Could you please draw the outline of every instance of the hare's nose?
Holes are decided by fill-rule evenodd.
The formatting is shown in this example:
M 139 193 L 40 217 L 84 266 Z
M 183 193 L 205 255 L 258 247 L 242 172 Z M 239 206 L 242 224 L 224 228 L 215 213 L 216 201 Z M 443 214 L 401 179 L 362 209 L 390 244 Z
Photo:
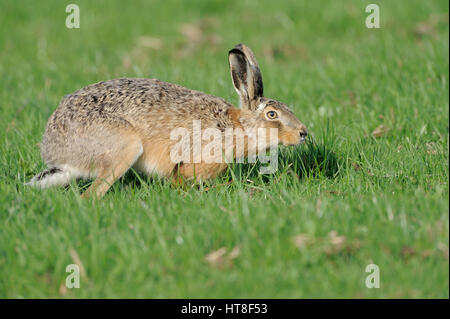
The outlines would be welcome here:
M 306 128 L 304 129 L 302 129 L 299 134 L 302 139 L 306 138 L 308 134 Z

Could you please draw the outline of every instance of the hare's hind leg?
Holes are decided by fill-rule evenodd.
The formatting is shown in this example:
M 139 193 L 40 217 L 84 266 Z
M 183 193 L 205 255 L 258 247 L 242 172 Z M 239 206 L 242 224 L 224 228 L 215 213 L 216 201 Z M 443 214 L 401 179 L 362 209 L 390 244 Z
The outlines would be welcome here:
M 130 139 L 122 148 L 118 149 L 111 153 L 107 154 L 106 160 L 104 159 L 96 165 L 97 171 L 97 177 L 91 185 L 82 195 L 83 198 L 87 198 L 93 196 L 98 197 L 102 197 L 116 180 L 120 178 L 136 161 L 141 155 L 143 151 L 143 147 L 140 140 L 137 136 Z

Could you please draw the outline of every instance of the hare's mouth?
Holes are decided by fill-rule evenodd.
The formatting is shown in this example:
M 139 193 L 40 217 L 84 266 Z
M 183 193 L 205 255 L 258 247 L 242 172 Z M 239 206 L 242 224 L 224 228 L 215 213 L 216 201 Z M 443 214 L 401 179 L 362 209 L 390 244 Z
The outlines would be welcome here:
M 301 137 L 299 138 L 297 143 L 287 144 L 290 146 L 298 146 L 304 144 L 305 144 L 306 140 L 306 137 Z

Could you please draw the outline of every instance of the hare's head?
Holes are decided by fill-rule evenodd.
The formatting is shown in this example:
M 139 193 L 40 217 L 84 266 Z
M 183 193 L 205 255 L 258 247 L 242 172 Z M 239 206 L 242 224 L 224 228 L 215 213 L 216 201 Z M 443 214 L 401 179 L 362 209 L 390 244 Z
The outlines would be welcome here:
M 278 141 L 285 145 L 295 145 L 304 141 L 307 135 L 307 129 L 296 117 L 286 104 L 263 96 L 263 83 L 261 73 L 257 62 L 251 50 L 243 44 L 239 44 L 229 52 L 229 62 L 232 79 L 236 92 L 240 95 L 241 122 L 245 122 L 244 126 L 256 128 L 278 128 Z

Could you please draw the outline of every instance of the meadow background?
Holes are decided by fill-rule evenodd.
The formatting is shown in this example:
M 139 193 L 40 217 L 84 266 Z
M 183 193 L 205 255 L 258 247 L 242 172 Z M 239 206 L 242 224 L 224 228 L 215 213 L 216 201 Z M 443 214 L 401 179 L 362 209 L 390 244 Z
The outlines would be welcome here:
M 257 297 L 278 298 L 449 298 L 449 30 L 448 1 L 377 0 L 365 1 L 250 1 L 246 0 L 192 1 L 29 1 L 0 0 L 0 298 L 81 298 L 102 297 L 171 298 Z M 79 195 L 90 182 L 73 182 L 70 187 L 40 191 L 22 185 L 43 168 L 38 148 L 47 120 L 63 96 L 91 83 L 118 77 L 153 77 L 220 96 L 237 105 L 238 99 L 231 84 L 226 52 L 241 41 L 252 48 L 261 66 L 266 95 L 288 103 L 312 134 L 307 144 L 294 148 L 281 148 L 278 173 L 268 176 L 257 175 L 258 164 L 232 165 L 225 175 L 204 185 L 176 189 L 165 180 L 129 172 L 99 201 L 82 200 Z M 81 266 L 81 289 L 67 289 L 65 267 L 73 262 Z M 81 10 L 81 29 L 67 29 L 65 6 L 76 2 Z M 370 2 L 380 5 L 381 29 L 367 29 L 365 8 Z M 367 289 L 365 266 L 373 263 L 380 267 L 380 289 Z

